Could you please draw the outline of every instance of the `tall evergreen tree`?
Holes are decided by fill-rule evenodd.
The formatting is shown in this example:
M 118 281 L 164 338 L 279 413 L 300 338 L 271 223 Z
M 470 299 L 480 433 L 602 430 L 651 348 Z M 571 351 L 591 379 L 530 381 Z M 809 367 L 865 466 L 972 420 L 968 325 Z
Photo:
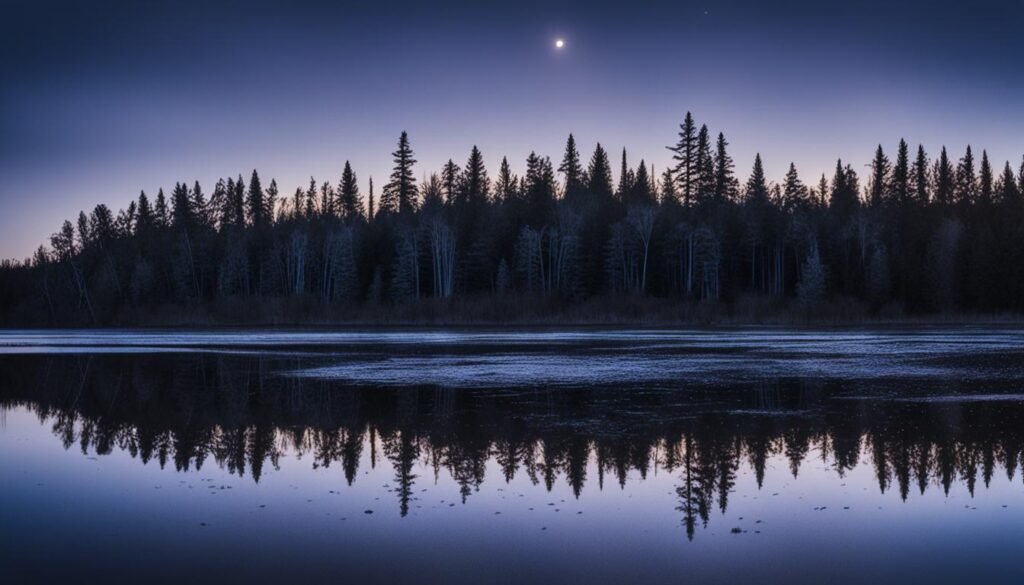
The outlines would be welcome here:
M 785 207 L 789 209 L 794 209 L 800 207 L 804 207 L 807 203 L 807 189 L 799 178 L 795 164 L 791 162 L 789 169 L 784 179 L 782 196 Z
M 943 146 L 933 174 L 935 183 L 934 193 L 936 202 L 941 206 L 946 206 L 953 203 L 955 184 L 955 175 L 945 147 Z
M 340 182 L 337 190 L 338 198 L 338 206 L 342 219 L 348 222 L 356 221 L 363 217 L 363 212 L 362 203 L 360 197 L 356 174 L 351 167 L 350 162 L 346 160 Z
M 254 168 L 249 182 L 246 200 L 247 214 L 250 222 L 256 229 L 262 229 L 267 225 L 266 210 L 266 205 L 262 186 L 257 172 Z
M 147 196 L 142 190 L 138 199 L 136 228 L 138 234 L 146 234 L 154 227 L 154 213 Z
M 766 177 L 764 172 L 762 160 L 759 153 L 756 153 L 753 165 L 752 170 L 747 182 L 745 190 L 745 194 L 747 202 L 752 202 L 767 203 L 769 198 L 769 190 Z
M 717 137 L 714 165 L 715 163 L 715 198 L 719 201 L 733 200 L 736 198 L 738 189 L 738 182 L 734 175 L 734 164 L 732 158 L 728 155 L 727 150 L 728 142 L 724 139 L 724 134 L 720 132 Z
M 503 157 L 499 170 L 497 181 L 495 187 L 495 195 L 497 200 L 501 202 L 509 202 L 517 199 L 517 186 L 518 180 L 512 172 L 506 157 Z
M 442 180 L 446 203 L 450 205 L 454 203 L 454 200 L 457 194 L 458 185 L 461 174 L 461 169 L 450 158 L 442 169 L 441 180 Z
M 978 198 L 978 202 L 986 205 L 991 203 L 993 199 L 993 172 L 987 155 L 987 151 L 983 149 L 979 175 Z
M 930 199 L 931 187 L 929 165 L 929 161 L 923 145 L 919 145 L 911 173 L 913 184 L 913 197 L 916 203 L 921 206 L 927 205 Z
M 620 200 L 624 200 L 628 199 L 633 189 L 634 176 L 633 171 L 629 168 L 627 158 L 627 151 L 623 147 L 620 170 L 620 177 L 617 192 Z
M 896 161 L 892 169 L 891 184 L 891 193 L 895 203 L 901 206 L 905 206 L 909 203 L 911 195 L 910 186 L 910 167 L 908 146 L 905 140 L 901 139 L 898 146 Z
M 192 206 L 187 187 L 184 183 L 176 183 L 172 193 L 172 208 L 173 228 L 180 230 L 190 230 L 194 224 L 194 215 Z
M 715 196 L 716 178 L 714 160 L 711 154 L 710 135 L 706 125 L 702 125 L 698 133 L 696 156 L 697 180 L 697 186 L 695 194 L 696 201 L 701 204 L 705 204 L 713 200 Z
M 583 178 L 583 171 L 579 153 L 575 141 L 574 136 L 570 133 L 566 142 L 565 150 L 562 161 L 558 168 L 558 172 L 562 174 L 564 178 L 564 195 L 567 200 L 572 201 L 578 198 L 584 189 Z
M 397 150 L 392 153 L 394 166 L 389 182 L 385 187 L 382 194 L 380 204 L 380 212 L 385 212 L 405 214 L 414 211 L 416 203 L 416 182 L 413 172 L 413 166 L 417 161 L 413 158 L 414 154 L 410 146 L 407 132 L 403 131 L 400 136 Z
M 872 173 L 871 178 L 869 196 L 869 204 L 874 208 L 879 206 L 888 199 L 889 185 L 891 168 L 889 160 L 884 153 L 881 145 L 878 145 L 874 158 L 871 164 Z
M 968 145 L 964 156 L 960 161 L 957 167 L 956 174 L 956 190 L 955 192 L 956 202 L 961 205 L 970 205 L 976 201 L 978 187 L 974 159 L 970 145 Z
M 154 210 L 154 218 L 156 227 L 163 228 L 170 225 L 170 213 L 166 199 L 162 188 L 160 188 L 157 195 Z
M 462 176 L 461 193 L 461 202 L 476 205 L 480 205 L 487 202 L 490 190 L 490 183 L 480 150 L 474 145 L 472 149 Z
M 680 125 L 679 138 L 675 146 L 667 147 L 674 152 L 673 158 L 677 163 L 673 172 L 679 186 L 680 193 L 684 205 L 690 205 L 693 201 L 697 188 L 698 167 L 697 162 L 697 130 L 691 113 L 687 112 L 684 122 Z
M 599 201 L 606 201 L 611 199 L 613 194 L 612 183 L 612 176 L 609 159 L 606 152 L 598 142 L 591 158 L 587 173 L 589 181 L 588 188 L 589 193 Z
M 1007 161 L 1000 179 L 998 196 L 1001 203 L 1017 203 L 1020 201 L 1021 193 L 1009 161 Z

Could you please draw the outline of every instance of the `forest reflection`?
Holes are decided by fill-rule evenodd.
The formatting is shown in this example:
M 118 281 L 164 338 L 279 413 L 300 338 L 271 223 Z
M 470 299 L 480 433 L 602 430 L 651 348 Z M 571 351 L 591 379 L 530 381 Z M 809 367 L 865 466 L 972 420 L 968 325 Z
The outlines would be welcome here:
M 408 514 L 420 468 L 450 474 L 465 501 L 486 482 L 508 482 L 523 473 L 537 489 L 551 490 L 564 481 L 575 495 L 644 480 L 655 471 L 673 474 L 680 517 L 690 538 L 718 510 L 725 512 L 741 478 L 751 477 L 761 489 L 769 460 L 783 458 L 795 479 L 810 457 L 819 457 L 839 478 L 860 465 L 872 465 L 879 489 L 905 500 L 913 494 L 963 484 L 972 495 L 998 472 L 1013 480 L 1022 450 L 1024 404 L 1016 401 L 954 401 L 904 402 L 890 399 L 892 387 L 839 380 L 780 379 L 729 387 L 503 389 L 455 390 L 440 388 L 352 387 L 335 382 L 294 378 L 281 373 L 307 365 L 295 359 L 229 355 L 187 354 L 140 356 L 7 356 L 0 358 L 0 410 L 22 407 L 33 411 L 67 448 L 103 455 L 119 449 L 140 460 L 188 473 L 212 464 L 258 483 L 287 453 L 309 457 L 313 469 L 340 467 L 348 485 L 358 480 L 360 464 L 391 467 L 400 515 Z M 946 393 L 968 391 L 966 382 L 947 382 Z M 500 469 L 501 477 L 486 477 L 488 467 Z

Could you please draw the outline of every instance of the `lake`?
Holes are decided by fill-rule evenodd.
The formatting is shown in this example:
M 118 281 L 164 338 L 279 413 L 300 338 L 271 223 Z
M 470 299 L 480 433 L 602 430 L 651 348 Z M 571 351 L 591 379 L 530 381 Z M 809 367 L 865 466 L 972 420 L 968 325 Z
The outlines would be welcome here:
M 585 583 L 905 583 L 1024 583 L 1024 330 L 953 327 L 912 330 L 630 330 L 138 331 L 7 331 L 0 334 L 0 572 L 5 583 L 102 582 Z

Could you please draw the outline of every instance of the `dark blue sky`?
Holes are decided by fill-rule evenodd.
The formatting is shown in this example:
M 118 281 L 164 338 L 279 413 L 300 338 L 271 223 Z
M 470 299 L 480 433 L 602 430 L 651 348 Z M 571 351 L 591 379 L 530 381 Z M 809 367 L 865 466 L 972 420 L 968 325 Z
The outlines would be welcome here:
M 313 176 L 336 182 L 346 158 L 352 161 L 364 192 L 370 174 L 380 186 L 390 169 L 389 155 L 401 130 L 408 130 L 419 161 L 417 175 L 438 169 L 449 156 L 463 163 L 472 145 L 479 145 L 493 174 L 503 155 L 520 171 L 530 149 L 558 160 L 570 130 L 587 157 L 598 140 L 617 157 L 625 145 L 634 164 L 641 156 L 663 170 L 678 125 L 687 110 L 729 139 L 741 175 L 745 176 L 755 152 L 761 151 L 771 178 L 779 179 L 792 160 L 809 183 L 841 157 L 861 167 L 878 143 L 892 151 L 901 136 L 935 154 L 944 143 L 957 158 L 967 143 L 986 149 L 999 168 L 1007 158 L 1019 166 L 1024 149 L 1024 0 L 883 2 L 579 2 L 213 2 L 0 0 L 0 257 L 25 257 L 66 219 L 101 202 L 120 209 L 143 188 L 151 195 L 179 180 L 200 180 L 208 193 L 218 177 L 259 170 L 266 181 L 275 176 L 286 194 Z M 567 40 L 563 50 L 553 48 L 557 37 Z

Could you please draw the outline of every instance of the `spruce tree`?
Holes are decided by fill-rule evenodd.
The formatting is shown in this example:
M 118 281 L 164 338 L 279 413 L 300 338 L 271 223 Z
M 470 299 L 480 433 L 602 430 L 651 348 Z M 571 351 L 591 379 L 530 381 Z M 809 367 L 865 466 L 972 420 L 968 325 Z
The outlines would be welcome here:
M 490 183 L 480 150 L 474 144 L 463 173 L 460 198 L 463 203 L 478 205 L 486 203 L 489 197 Z
M 677 184 L 671 168 L 666 168 L 661 177 L 660 192 L 662 204 L 677 204 L 679 197 L 677 189 Z
M 911 194 L 910 189 L 910 168 L 908 146 L 905 140 L 901 139 L 898 146 L 897 157 L 892 170 L 891 183 L 891 194 L 896 204 L 900 206 L 905 206 L 909 203 Z
M 403 131 L 400 136 L 397 150 L 392 153 L 394 166 L 389 182 L 385 187 L 382 194 L 380 204 L 380 212 L 405 214 L 414 211 L 416 203 L 416 182 L 413 172 L 413 166 L 417 161 L 413 158 L 414 154 L 410 146 L 407 132 Z
M 191 229 L 194 224 L 194 216 L 192 206 L 187 187 L 184 183 L 176 183 L 172 193 L 172 209 L 173 227 L 179 230 L 186 230 Z
M 272 178 L 271 182 L 265 194 L 264 201 L 264 213 L 265 221 L 269 224 L 273 224 L 275 220 L 275 213 L 277 206 L 277 201 L 279 197 L 279 190 L 275 179 Z
M 628 167 L 627 152 L 623 147 L 621 161 L 619 182 L 617 191 L 619 199 L 623 201 L 628 199 L 633 189 L 633 183 L 635 179 L 632 170 Z
M 953 168 L 947 154 L 945 146 L 943 146 L 933 174 L 935 182 L 935 200 L 941 206 L 946 206 L 953 203 L 955 181 Z
M 337 192 L 338 198 L 338 206 L 342 219 L 348 222 L 356 221 L 364 216 L 358 188 L 357 177 L 351 166 L 349 161 L 346 160 Z
M 668 148 L 675 153 L 672 158 L 677 162 L 673 172 L 679 186 L 682 199 L 684 205 L 690 205 L 696 193 L 698 172 L 697 163 L 697 130 L 691 113 L 687 112 L 684 122 L 680 125 L 679 138 L 676 145 Z
M 257 171 L 254 169 L 249 182 L 246 200 L 247 213 L 250 221 L 253 226 L 258 229 L 262 229 L 266 224 L 266 212 L 264 194 Z
M 1009 161 L 1007 161 L 1003 172 L 999 182 L 999 201 L 1002 203 L 1015 203 L 1019 202 L 1021 194 Z
M 141 191 L 138 199 L 136 229 L 137 233 L 144 234 L 151 230 L 154 224 L 154 213 L 151 207 L 149 200 L 144 191 Z
M 978 198 L 978 202 L 985 205 L 990 204 L 993 199 L 993 173 L 987 155 L 987 151 L 983 149 L 979 175 Z
M 499 170 L 497 181 L 495 187 L 495 193 L 496 199 L 500 202 L 511 202 L 517 198 L 517 184 L 518 180 L 512 172 L 506 157 L 503 157 Z
M 170 215 L 165 195 L 162 188 L 160 188 L 157 194 L 154 211 L 154 222 L 156 227 L 161 228 L 167 227 L 170 223 Z
M 711 154 L 710 135 L 706 125 L 702 125 L 698 133 L 696 157 L 697 183 L 695 198 L 698 204 L 706 204 L 713 200 L 715 196 L 716 178 L 715 173 L 714 160 Z
M 606 152 L 598 142 L 591 158 L 587 173 L 589 181 L 588 190 L 592 197 L 599 201 L 606 201 L 611 199 L 613 194 L 612 183 L 612 175 L 610 167 L 610 163 Z
M 441 178 L 445 196 L 446 203 L 452 205 L 457 194 L 458 184 L 461 174 L 461 170 L 450 158 L 442 169 L 442 173 Z
M 923 145 L 919 145 L 918 150 L 911 173 L 913 180 L 913 197 L 917 205 L 924 206 L 929 202 L 931 189 L 928 157 L 924 149 Z
M 759 153 L 756 153 L 751 174 L 748 179 L 745 190 L 746 199 L 748 202 L 767 203 L 769 198 L 769 192 L 762 161 Z
M 724 134 L 720 132 L 716 142 L 715 163 L 715 197 L 718 202 L 735 199 L 738 191 L 738 182 L 734 175 L 734 164 L 732 159 L 727 152 L 727 148 L 728 144 L 724 137 Z
M 872 171 L 869 195 L 869 204 L 875 209 L 888 199 L 889 185 L 891 168 L 889 160 L 884 153 L 881 145 L 878 145 L 871 166 Z
M 566 142 L 565 150 L 561 164 L 558 168 L 558 172 L 562 174 L 564 178 L 564 195 L 567 200 L 572 201 L 579 197 L 584 187 L 582 179 L 583 173 L 579 152 L 578 152 L 574 136 L 570 133 Z
M 794 209 L 805 206 L 807 199 L 807 189 L 803 184 L 799 178 L 795 165 L 792 161 L 784 179 L 782 195 L 784 206 L 789 209 Z
M 964 156 L 960 161 L 957 167 L 956 174 L 956 189 L 955 193 L 956 201 L 959 205 L 965 206 L 974 203 L 977 197 L 977 193 L 978 187 L 974 159 L 970 145 L 968 145 Z
M 652 184 L 650 175 L 645 162 L 642 158 L 636 171 L 632 187 L 631 201 L 638 203 L 654 203 L 654 188 Z

